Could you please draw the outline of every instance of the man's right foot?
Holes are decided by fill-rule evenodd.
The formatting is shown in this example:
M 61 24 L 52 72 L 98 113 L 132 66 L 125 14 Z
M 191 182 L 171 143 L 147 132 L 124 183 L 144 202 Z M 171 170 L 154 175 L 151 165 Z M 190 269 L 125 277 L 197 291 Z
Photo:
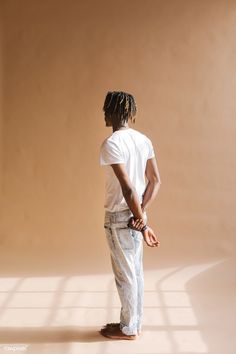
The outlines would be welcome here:
M 105 337 L 112 339 L 119 340 L 134 340 L 138 338 L 138 335 L 127 335 L 123 333 L 119 327 L 115 326 L 111 327 L 107 327 L 100 330 L 100 334 L 101 334 Z
M 105 329 L 106 327 L 106 329 L 111 330 L 115 328 L 119 328 L 118 329 L 120 328 L 120 323 L 108 323 L 102 327 Z M 142 330 L 138 331 L 138 335 L 141 335 L 141 331 Z

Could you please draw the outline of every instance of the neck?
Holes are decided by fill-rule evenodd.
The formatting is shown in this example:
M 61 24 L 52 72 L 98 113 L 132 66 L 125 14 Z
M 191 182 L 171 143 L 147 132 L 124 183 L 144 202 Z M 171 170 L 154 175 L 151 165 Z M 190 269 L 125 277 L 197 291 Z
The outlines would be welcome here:
M 126 124 L 119 127 L 117 127 L 113 126 L 113 132 L 120 130 L 124 130 L 129 128 L 129 126 L 127 122 Z

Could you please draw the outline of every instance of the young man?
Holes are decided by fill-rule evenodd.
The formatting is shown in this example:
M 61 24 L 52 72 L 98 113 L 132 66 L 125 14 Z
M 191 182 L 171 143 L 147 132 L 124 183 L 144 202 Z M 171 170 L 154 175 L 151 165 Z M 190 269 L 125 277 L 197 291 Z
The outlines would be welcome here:
M 120 91 L 109 91 L 106 96 L 103 108 L 107 127 L 112 127 L 113 133 L 104 140 L 100 148 L 100 164 L 106 166 L 105 205 L 104 227 L 110 251 L 112 267 L 119 296 L 121 302 L 120 323 L 107 323 L 100 332 L 103 336 L 114 339 L 136 339 L 141 332 L 141 325 L 143 309 L 143 267 L 142 263 L 143 247 L 143 239 L 149 247 L 158 247 L 160 243 L 152 229 L 146 225 L 147 219 L 146 207 L 155 199 L 161 183 L 154 151 L 151 140 L 145 135 L 129 127 L 128 121 L 135 122 L 135 116 L 137 109 L 134 97 L 130 94 Z M 146 185 L 145 175 L 147 179 Z

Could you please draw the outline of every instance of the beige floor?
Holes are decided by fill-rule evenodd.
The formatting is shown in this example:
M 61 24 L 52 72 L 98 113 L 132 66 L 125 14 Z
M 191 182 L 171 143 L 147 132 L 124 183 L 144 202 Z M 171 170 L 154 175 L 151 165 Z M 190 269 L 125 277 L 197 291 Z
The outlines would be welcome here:
M 183 263 L 178 266 L 165 266 L 160 262 L 158 269 L 145 270 L 145 293 L 144 324 L 142 337 L 133 342 L 123 341 L 111 341 L 100 336 L 98 330 L 104 323 L 115 321 L 119 318 L 119 302 L 112 274 L 107 274 L 65 277 L 33 277 L 25 278 L 17 277 L 1 278 L 0 282 L 1 320 L 0 353 L 11 352 L 73 354 L 77 353 L 106 354 L 126 354 L 130 353 L 141 354 L 155 353 L 160 354 L 194 354 L 206 353 L 211 354 L 236 354 L 235 328 L 236 330 L 235 281 L 235 270 L 236 262 L 231 258 L 221 258 L 197 264 Z

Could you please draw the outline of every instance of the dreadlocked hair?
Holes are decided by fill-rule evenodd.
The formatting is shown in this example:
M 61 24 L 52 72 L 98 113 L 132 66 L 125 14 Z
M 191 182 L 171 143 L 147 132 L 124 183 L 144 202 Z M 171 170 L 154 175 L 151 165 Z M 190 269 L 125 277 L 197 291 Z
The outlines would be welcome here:
M 129 117 L 131 118 L 132 123 L 136 121 L 135 120 L 134 116 L 136 115 L 137 110 L 137 106 L 134 97 L 130 94 L 126 92 L 120 91 L 108 91 L 107 95 L 106 96 L 103 108 L 103 110 L 107 115 L 111 117 L 114 126 L 119 127 L 123 125 L 124 123 L 128 121 Z

